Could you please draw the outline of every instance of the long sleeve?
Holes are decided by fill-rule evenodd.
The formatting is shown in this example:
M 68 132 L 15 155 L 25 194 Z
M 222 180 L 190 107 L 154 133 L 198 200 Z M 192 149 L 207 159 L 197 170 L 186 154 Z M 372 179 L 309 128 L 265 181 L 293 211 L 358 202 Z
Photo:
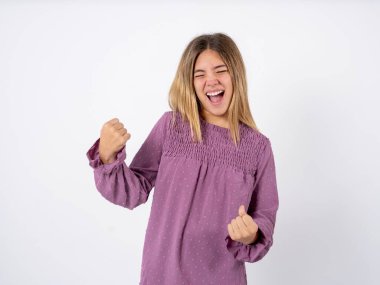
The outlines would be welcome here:
M 249 207 L 247 212 L 258 225 L 258 238 L 256 242 L 248 245 L 232 240 L 229 236 L 225 238 L 227 248 L 237 260 L 248 262 L 256 262 L 263 258 L 269 250 L 273 243 L 273 236 L 276 218 L 276 214 L 279 206 L 279 202 L 276 179 L 275 164 L 270 141 L 268 138 L 260 156 L 252 195 Z
M 126 155 L 125 146 L 117 153 L 116 160 L 109 164 L 103 164 L 99 157 L 99 147 L 100 137 L 87 152 L 87 157 L 89 160 L 89 164 L 94 170 L 94 176 L 96 187 L 103 197 L 113 203 L 127 208 L 132 209 L 147 201 L 150 192 L 154 186 L 161 158 L 163 146 L 166 134 L 167 120 L 171 112 L 165 112 L 156 123 L 153 128 L 128 167 L 125 162 Z

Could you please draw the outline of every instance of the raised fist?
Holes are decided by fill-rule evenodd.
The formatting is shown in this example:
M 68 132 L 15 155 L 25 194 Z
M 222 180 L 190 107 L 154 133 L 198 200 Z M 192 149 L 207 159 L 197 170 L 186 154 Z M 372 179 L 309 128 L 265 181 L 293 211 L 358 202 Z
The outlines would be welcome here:
M 124 127 L 124 125 L 116 118 L 114 118 L 104 124 L 101 130 L 99 146 L 99 156 L 101 160 L 104 164 L 109 164 L 116 160 L 116 155 L 126 144 L 127 140 L 129 140 L 131 136 Z

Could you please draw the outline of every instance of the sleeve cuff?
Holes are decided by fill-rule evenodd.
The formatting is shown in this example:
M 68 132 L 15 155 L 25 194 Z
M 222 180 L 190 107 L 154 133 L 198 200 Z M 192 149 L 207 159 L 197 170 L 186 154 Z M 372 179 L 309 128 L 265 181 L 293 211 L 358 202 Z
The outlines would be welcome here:
M 113 170 L 123 163 L 126 158 L 125 146 L 117 153 L 116 160 L 111 163 L 107 164 L 103 164 L 99 156 L 99 145 L 100 139 L 99 137 L 96 141 L 88 151 L 87 153 L 87 157 L 89 161 L 89 165 L 95 170 L 99 170 L 107 174 L 111 173 Z
M 259 227 L 258 235 L 259 235 L 258 239 L 254 243 L 247 245 L 237 241 L 233 241 L 229 235 L 226 236 L 225 241 L 227 250 L 232 254 L 235 259 L 240 261 L 252 263 L 261 260 L 265 256 L 272 244 L 272 240 L 267 238 L 264 233 L 260 228 L 261 224 L 260 222 L 255 220 Z

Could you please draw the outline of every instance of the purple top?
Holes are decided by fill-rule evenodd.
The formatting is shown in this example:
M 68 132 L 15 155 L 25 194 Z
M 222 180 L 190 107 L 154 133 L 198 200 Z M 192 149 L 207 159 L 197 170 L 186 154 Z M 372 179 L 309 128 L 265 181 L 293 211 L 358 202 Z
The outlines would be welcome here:
M 104 165 L 99 158 L 98 148 L 99 138 L 87 153 L 90 165 L 94 170 L 95 181 L 97 189 L 106 199 L 115 204 L 132 209 L 146 202 L 153 187 L 155 188 L 145 239 L 142 260 L 140 285 L 206 284 L 231 285 L 247 285 L 245 262 L 256 262 L 265 256 L 272 244 L 275 222 L 279 203 L 277 190 L 274 159 L 270 141 L 266 136 L 241 123 L 239 124 L 241 143 L 237 149 L 231 139 L 229 129 L 209 123 L 201 118 L 202 143 L 193 143 L 190 136 L 190 126 L 177 114 L 176 124 L 173 128 L 170 121 L 173 111 L 167 111 L 159 119 L 128 167 L 124 161 L 126 157 L 125 147 L 118 152 L 116 161 Z M 248 245 L 232 240 L 229 236 L 227 226 L 238 215 L 239 205 L 244 205 L 247 212 L 255 221 L 259 228 L 259 238 L 255 243 Z

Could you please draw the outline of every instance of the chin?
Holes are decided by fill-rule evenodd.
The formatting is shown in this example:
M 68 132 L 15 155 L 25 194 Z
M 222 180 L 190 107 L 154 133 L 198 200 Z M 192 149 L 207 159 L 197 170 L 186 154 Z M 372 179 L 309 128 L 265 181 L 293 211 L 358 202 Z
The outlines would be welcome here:
M 209 114 L 215 116 L 221 116 L 219 117 L 226 116 L 227 114 L 227 109 L 225 110 L 213 110 L 208 108 L 204 108 L 205 111 Z

